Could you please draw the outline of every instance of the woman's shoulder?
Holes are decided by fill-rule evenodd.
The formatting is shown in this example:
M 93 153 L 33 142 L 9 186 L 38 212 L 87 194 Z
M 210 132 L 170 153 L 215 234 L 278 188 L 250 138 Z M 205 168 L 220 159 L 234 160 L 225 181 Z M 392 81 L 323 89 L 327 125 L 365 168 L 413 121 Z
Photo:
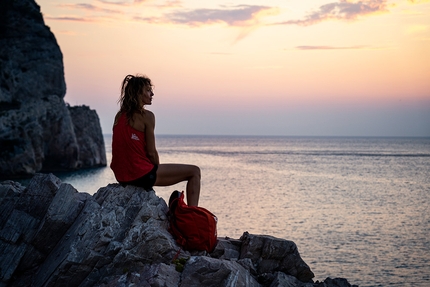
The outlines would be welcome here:
M 135 113 L 133 117 L 133 119 L 139 122 L 148 123 L 153 122 L 155 121 L 155 117 L 154 113 L 148 110 L 146 110 L 144 111 L 139 113 Z
M 151 111 L 145 108 L 142 109 L 135 112 L 138 113 L 144 116 L 145 115 L 149 115 L 147 114 L 152 115 L 153 115 L 155 114 Z
M 154 113 L 148 110 L 143 111 L 145 112 L 136 112 L 133 116 L 133 118 L 131 124 L 132 127 L 138 130 L 144 131 L 146 126 L 153 126 L 155 122 L 155 118 Z
M 143 112 L 143 113 L 140 114 L 142 118 L 146 121 L 153 121 L 155 118 L 155 116 L 153 112 L 149 110 L 145 109 Z

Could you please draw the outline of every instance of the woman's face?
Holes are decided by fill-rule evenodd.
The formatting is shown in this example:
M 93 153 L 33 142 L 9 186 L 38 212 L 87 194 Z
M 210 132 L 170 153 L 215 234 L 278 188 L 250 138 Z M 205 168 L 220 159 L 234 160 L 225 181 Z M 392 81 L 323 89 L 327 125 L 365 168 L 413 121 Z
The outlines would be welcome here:
M 142 89 L 142 92 L 139 97 L 140 103 L 142 107 L 145 105 L 151 105 L 152 103 L 152 98 L 154 94 L 151 86 L 147 86 Z

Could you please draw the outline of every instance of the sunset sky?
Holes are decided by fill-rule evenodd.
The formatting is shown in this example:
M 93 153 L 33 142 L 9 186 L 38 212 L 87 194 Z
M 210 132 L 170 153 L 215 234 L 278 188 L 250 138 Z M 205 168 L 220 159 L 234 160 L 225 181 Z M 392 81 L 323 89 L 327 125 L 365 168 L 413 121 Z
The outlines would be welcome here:
M 140 73 L 149 76 L 155 85 L 153 104 L 148 108 L 156 114 L 156 134 L 274 135 L 307 136 L 430 136 L 430 0 L 370 0 L 366 1 L 336 0 L 198 1 L 118 0 L 35 0 L 40 6 L 46 23 L 55 35 L 63 54 L 67 89 L 65 101 L 73 105 L 87 105 L 98 112 L 104 133 L 111 133 L 113 118 L 118 109 L 118 100 L 121 82 L 126 75 Z

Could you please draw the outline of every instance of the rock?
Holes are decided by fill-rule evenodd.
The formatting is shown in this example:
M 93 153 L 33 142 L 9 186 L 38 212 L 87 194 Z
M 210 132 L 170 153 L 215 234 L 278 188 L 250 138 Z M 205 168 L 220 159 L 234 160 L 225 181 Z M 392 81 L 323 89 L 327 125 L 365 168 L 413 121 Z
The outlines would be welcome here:
M 69 108 L 77 141 L 79 147 L 78 162 L 78 166 L 81 168 L 87 168 L 97 166 L 104 166 L 107 164 L 105 146 L 99 118 L 95 110 L 91 110 L 88 106 L 74 106 Z
M 270 286 L 271 287 L 312 287 L 315 285 L 312 283 L 304 283 L 299 280 L 295 277 L 281 272 L 276 272 L 275 276 L 271 279 L 273 280 Z
M 314 276 L 314 274 L 300 256 L 295 243 L 291 241 L 275 238 L 271 236 L 263 235 L 257 236 L 245 232 L 241 238 L 242 242 L 240 258 L 250 258 L 260 274 L 269 273 L 276 271 L 281 271 L 285 273 L 296 277 L 303 282 L 310 282 Z
M 218 238 L 218 242 L 217 245 L 212 253 L 212 256 L 221 259 L 233 260 L 237 260 L 239 258 L 240 254 L 240 250 L 242 243 L 240 240 L 236 240 L 227 238 Z
M 37 174 L 30 182 L 27 188 L 12 181 L 0 182 L 0 286 L 165 286 L 169 287 L 186 286 L 277 286 L 312 287 L 351 286 L 344 278 L 328 279 L 320 283 L 312 283 L 313 272 L 301 258 L 294 242 L 265 235 L 252 235 L 245 231 L 241 239 L 218 238 L 218 243 L 211 255 L 204 252 L 190 252 L 182 250 L 168 231 L 167 204 L 152 191 L 148 192 L 138 187 L 129 186 L 125 188 L 118 184 L 112 184 L 101 188 L 92 196 L 86 193 L 80 193 L 69 184 L 63 183 L 51 174 Z
M 48 95 L 57 95 L 60 99 L 64 97 L 66 90 L 66 86 L 64 78 L 63 57 L 60 49 L 53 34 L 45 24 L 39 7 L 33 0 L 2 0 L 0 6 L 0 39 L 1 43 L 0 48 L 1 70 L 1 88 L 0 101 L 9 103 L 8 108 L 16 108 L 30 98 L 37 99 L 43 99 Z
M 317 283 L 306 283 L 302 282 L 295 277 L 281 272 L 277 272 L 276 274 L 272 274 L 271 283 L 270 287 L 359 287 L 356 285 L 351 285 L 346 279 L 342 278 L 326 278 L 323 282 Z
M 146 286 L 158 287 L 171 286 L 179 286 L 181 274 L 180 272 L 176 271 L 174 266 L 161 263 L 160 264 L 148 265 L 145 266 L 138 271 L 130 272 L 126 271 L 125 274 L 121 275 L 107 277 L 102 280 L 102 282 L 96 284 L 95 287 L 111 287 Z
M 63 57 L 54 35 L 45 24 L 39 6 L 32 0 L 5 0 L 0 2 L 0 147 L 0 177 L 5 178 L 31 176 L 40 171 L 72 170 L 83 167 L 106 165 L 106 158 L 100 124 L 95 112 L 88 112 L 85 108 L 76 124 L 72 119 L 71 114 L 64 100 L 66 89 L 64 76 Z M 78 133 L 75 127 L 82 128 L 81 122 L 85 122 L 87 126 L 86 131 Z
M 316 287 L 359 287 L 356 285 L 352 285 L 344 278 L 333 278 L 335 279 L 330 278 L 326 278 L 323 282 L 313 285 Z
M 202 256 L 193 256 L 188 261 L 182 274 L 182 280 L 180 286 L 193 287 L 205 286 L 222 287 L 232 286 L 243 287 L 261 286 L 253 276 L 248 272 L 241 265 L 234 261 L 213 258 Z

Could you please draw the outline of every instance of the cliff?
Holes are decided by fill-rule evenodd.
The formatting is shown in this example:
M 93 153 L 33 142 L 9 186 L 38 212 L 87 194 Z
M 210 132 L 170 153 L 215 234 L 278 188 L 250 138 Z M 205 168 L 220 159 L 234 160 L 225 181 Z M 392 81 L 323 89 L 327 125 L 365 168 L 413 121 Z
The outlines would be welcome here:
M 33 175 L 37 172 L 44 171 L 72 170 L 85 167 L 102 166 L 106 165 L 105 149 L 99 119 L 96 112 L 91 110 L 87 107 L 68 107 L 64 101 L 66 90 L 62 53 L 53 34 L 45 24 L 39 6 L 32 0 L 1 0 L 0 5 L 0 159 L 0 177 L 7 178 Z M 86 131 L 81 133 L 84 126 Z
M 92 196 L 86 193 L 80 193 L 51 174 L 36 174 L 26 188 L 13 181 L 0 182 L 0 286 L 132 286 L 217 286 L 271 286 L 312 287 L 351 286 L 345 279 L 337 278 L 315 283 L 311 279 L 315 276 L 309 267 L 302 259 L 294 242 L 265 235 L 252 235 L 245 231 L 241 239 L 218 238 L 218 243 L 213 253 L 184 251 L 178 246 L 168 230 L 167 207 L 165 200 L 156 196 L 154 191 L 147 192 L 141 188 L 129 186 L 125 188 L 115 183 L 101 188 Z M 173 261 L 177 254 L 180 260 Z

